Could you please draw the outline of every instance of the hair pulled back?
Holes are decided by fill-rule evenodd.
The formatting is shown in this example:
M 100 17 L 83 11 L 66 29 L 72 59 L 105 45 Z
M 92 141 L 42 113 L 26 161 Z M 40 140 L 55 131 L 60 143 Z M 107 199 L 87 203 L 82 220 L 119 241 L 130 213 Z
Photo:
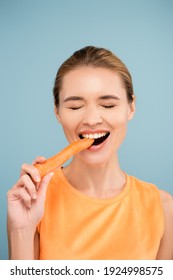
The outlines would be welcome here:
M 59 104 L 59 95 L 62 85 L 63 78 L 68 72 L 73 70 L 82 66 L 87 66 L 101 68 L 106 68 L 106 69 L 114 71 L 119 74 L 126 90 L 128 102 L 131 103 L 133 100 L 134 93 L 133 92 L 133 88 L 132 79 L 130 74 L 127 68 L 123 62 L 114 54 L 111 51 L 104 48 L 100 48 L 92 46 L 87 46 L 75 52 L 66 60 L 63 63 L 58 70 L 55 80 L 54 89 L 53 87 L 54 102 L 56 107 L 58 108 Z

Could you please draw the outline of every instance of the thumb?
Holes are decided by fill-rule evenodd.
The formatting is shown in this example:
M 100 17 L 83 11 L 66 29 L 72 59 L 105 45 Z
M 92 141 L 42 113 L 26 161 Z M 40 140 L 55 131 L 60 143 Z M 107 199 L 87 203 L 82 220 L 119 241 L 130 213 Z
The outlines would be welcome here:
M 38 191 L 38 197 L 40 197 L 45 200 L 47 188 L 50 181 L 54 174 L 55 173 L 51 172 L 47 174 L 43 177 L 43 178 L 39 186 Z

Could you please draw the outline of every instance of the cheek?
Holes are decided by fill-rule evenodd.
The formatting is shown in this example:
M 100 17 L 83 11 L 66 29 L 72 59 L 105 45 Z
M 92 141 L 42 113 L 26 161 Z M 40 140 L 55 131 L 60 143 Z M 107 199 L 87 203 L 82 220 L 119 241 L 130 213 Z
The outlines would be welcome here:
M 126 126 L 128 121 L 128 117 L 126 113 L 127 112 L 120 112 L 117 114 L 111 115 L 110 113 L 109 118 L 108 116 L 107 120 L 112 127 L 115 128 L 122 127 Z
M 73 115 L 75 114 L 69 114 L 71 113 L 62 110 L 60 113 L 60 121 L 63 129 L 66 136 L 68 137 L 68 133 L 70 134 L 73 130 L 74 132 L 76 128 L 79 121 L 79 118 L 77 118 Z
M 72 130 L 74 126 L 74 122 L 71 120 L 70 122 L 70 120 L 66 118 L 65 117 L 61 123 L 62 126 L 65 131 L 70 130 Z
M 64 126 L 69 127 L 73 127 L 79 122 L 79 118 L 76 117 L 72 114 L 63 114 L 61 117 L 61 124 Z

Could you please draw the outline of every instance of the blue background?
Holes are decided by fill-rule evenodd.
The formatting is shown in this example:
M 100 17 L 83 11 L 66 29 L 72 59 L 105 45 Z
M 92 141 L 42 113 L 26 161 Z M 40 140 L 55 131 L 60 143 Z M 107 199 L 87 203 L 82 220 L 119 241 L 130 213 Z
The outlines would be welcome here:
M 127 1 L 105 0 L 72 0 L 25 1 L 19 0 L 0 0 L 0 102 L 0 134 L 0 218 L 0 259 L 8 259 L 6 227 L 6 193 L 18 179 L 20 168 L 23 162 L 30 162 L 38 155 L 50 156 L 62 149 L 67 143 L 60 126 L 57 122 L 53 110 L 53 99 L 52 90 L 57 70 L 61 63 L 76 50 L 87 45 L 92 45 L 104 47 L 110 49 L 124 61 L 132 74 L 135 93 L 137 97 L 137 109 L 135 117 L 129 124 L 127 138 L 119 151 L 121 166 L 126 172 L 146 181 L 154 183 L 159 187 L 173 194 L 173 178 L 172 165 L 173 151 L 172 147 L 173 133 L 172 117 L 173 111 L 172 75 L 173 59 L 173 2 L 168 0 L 131 0 Z

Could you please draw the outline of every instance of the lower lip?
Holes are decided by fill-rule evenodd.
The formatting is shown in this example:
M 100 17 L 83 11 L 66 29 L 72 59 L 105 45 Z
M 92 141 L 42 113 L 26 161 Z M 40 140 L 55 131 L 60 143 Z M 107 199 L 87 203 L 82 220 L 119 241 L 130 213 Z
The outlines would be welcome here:
M 102 149 L 106 144 L 108 140 L 110 135 L 109 135 L 107 139 L 105 141 L 98 145 L 93 145 L 86 150 L 92 151 L 95 152 L 93 151 L 98 151 Z

